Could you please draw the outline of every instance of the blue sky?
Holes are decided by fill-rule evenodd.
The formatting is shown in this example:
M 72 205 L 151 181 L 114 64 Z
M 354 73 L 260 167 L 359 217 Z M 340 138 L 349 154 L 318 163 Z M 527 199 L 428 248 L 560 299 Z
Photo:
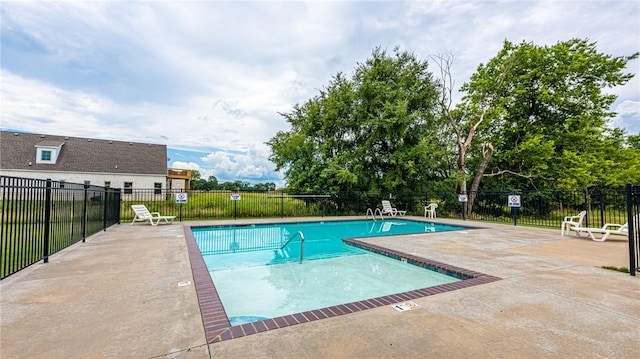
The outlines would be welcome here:
M 282 176 L 268 160 L 269 149 L 265 144 L 277 131 L 289 129 L 281 114 L 312 97 L 339 71 L 349 74 L 379 46 L 390 50 L 397 46 L 423 59 L 449 51 L 458 58 L 453 70 L 458 87 L 467 81 L 478 65 L 496 55 L 505 39 L 514 42 L 529 41 L 542 46 L 577 37 L 596 41 L 601 52 L 616 56 L 629 55 L 640 50 L 640 1 L 322 1 L 312 2 L 266 1 L 73 1 L 67 2 L 1 1 L 1 128 L 5 129 L 61 135 L 167 144 L 171 167 L 198 169 L 205 178 L 213 174 L 221 181 L 275 182 L 283 186 Z M 640 80 L 637 76 L 625 86 L 610 90 L 619 97 L 612 109 L 620 114 L 611 123 L 632 133 L 640 133 Z M 627 71 L 640 75 L 640 60 L 631 62 Z

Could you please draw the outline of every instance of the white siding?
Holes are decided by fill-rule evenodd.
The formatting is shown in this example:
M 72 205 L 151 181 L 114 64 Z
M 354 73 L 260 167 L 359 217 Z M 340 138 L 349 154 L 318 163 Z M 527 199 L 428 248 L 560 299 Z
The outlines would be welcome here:
M 186 180 L 182 179 L 178 179 L 172 178 L 174 179 L 169 179 L 170 183 L 171 183 L 170 188 L 173 190 L 184 190 L 186 187 Z

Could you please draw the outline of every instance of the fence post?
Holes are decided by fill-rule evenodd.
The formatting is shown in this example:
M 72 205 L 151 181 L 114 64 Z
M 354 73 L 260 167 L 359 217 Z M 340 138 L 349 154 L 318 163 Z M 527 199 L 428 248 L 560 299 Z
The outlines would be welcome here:
M 424 204 L 425 206 L 430 204 L 429 196 L 429 192 L 427 192 L 429 191 L 425 192 L 424 197 Z M 426 215 L 426 210 L 425 213 Z
M 284 218 L 284 194 L 282 194 L 281 197 L 281 218 Z
M 107 227 L 107 211 L 108 205 L 107 207 L 108 201 L 106 190 L 106 189 L 104 191 L 103 214 L 103 231 L 106 231 Z M 102 194 L 101 197 L 102 199 Z
M 50 232 L 51 210 L 51 191 L 52 181 L 49 177 L 47 180 L 46 178 L 45 203 L 45 215 L 44 232 L 43 255 L 43 259 L 44 263 L 48 263 L 49 247 Z
M 588 211 L 587 212 L 587 214 L 585 217 L 586 225 L 588 228 L 589 224 L 589 215 L 588 215 L 590 208 L 588 204 L 588 189 L 585 189 L 583 193 L 583 203 L 584 210 Z
M 121 212 L 121 190 L 119 189 L 112 189 L 115 199 L 115 205 L 114 203 L 116 215 L 118 225 L 121 224 L 120 218 Z
M 85 182 L 84 187 L 84 198 L 83 202 L 82 223 L 82 242 L 84 243 L 86 239 L 86 232 L 87 212 L 87 200 L 88 190 L 88 186 Z
M 461 201 L 461 214 L 462 220 L 466 220 L 465 215 L 466 217 L 467 204 L 468 196 L 467 199 L 465 201 Z M 466 190 L 464 190 L 460 193 L 465 196 L 467 195 Z
M 601 223 L 600 221 L 600 226 L 604 226 L 605 222 L 604 215 L 605 209 L 604 198 L 604 190 L 602 187 L 600 190 L 600 196 L 599 200 L 600 204 L 600 217 Z
M 639 193 L 634 193 L 634 186 L 631 184 L 626 184 L 626 194 L 628 226 L 628 236 L 629 254 L 630 272 L 631 276 L 635 276 L 637 271 L 640 267 L 636 261 L 637 254 L 636 250 L 640 251 L 640 242 L 638 242 L 638 235 L 636 232 L 639 228 L 635 228 L 637 224 L 634 217 L 634 213 L 633 209 L 634 205 L 639 199 L 633 197 Z M 635 248 L 637 243 L 639 248 Z M 640 216 L 640 213 L 637 214 Z

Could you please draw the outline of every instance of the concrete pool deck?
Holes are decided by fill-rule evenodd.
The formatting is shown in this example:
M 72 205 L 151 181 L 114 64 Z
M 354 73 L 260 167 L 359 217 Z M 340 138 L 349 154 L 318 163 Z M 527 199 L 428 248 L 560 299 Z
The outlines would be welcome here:
M 422 358 L 427 357 L 460 358 L 576 358 L 637 358 L 640 333 L 640 277 L 599 268 L 603 265 L 629 267 L 627 238 L 612 237 L 605 242 L 560 235 L 559 230 L 438 219 L 434 222 L 477 226 L 462 232 L 429 233 L 405 236 L 367 238 L 365 242 L 502 278 L 498 281 L 412 300 L 421 308 L 400 313 L 387 306 L 264 332 L 207 345 L 181 223 L 159 226 L 121 224 L 51 256 L 47 264 L 39 263 L 0 281 L 0 358 L 11 358 Z M 239 220 L 214 222 L 218 224 L 268 222 Z M 192 226 L 206 222 L 187 222 Z

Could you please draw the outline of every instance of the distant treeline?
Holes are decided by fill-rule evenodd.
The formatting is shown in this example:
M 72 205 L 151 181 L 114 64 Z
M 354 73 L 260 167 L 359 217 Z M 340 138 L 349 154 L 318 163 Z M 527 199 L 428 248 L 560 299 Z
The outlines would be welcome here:
M 243 192 L 258 191 L 262 192 L 267 191 L 276 191 L 276 184 L 272 182 L 251 184 L 250 182 L 237 180 L 232 182 L 229 181 L 220 183 L 215 176 L 209 176 L 206 180 L 201 178 L 201 174 L 196 170 L 192 170 L 191 186 L 189 187 L 193 190 L 203 190 L 207 191 L 216 190 L 245 191 Z

